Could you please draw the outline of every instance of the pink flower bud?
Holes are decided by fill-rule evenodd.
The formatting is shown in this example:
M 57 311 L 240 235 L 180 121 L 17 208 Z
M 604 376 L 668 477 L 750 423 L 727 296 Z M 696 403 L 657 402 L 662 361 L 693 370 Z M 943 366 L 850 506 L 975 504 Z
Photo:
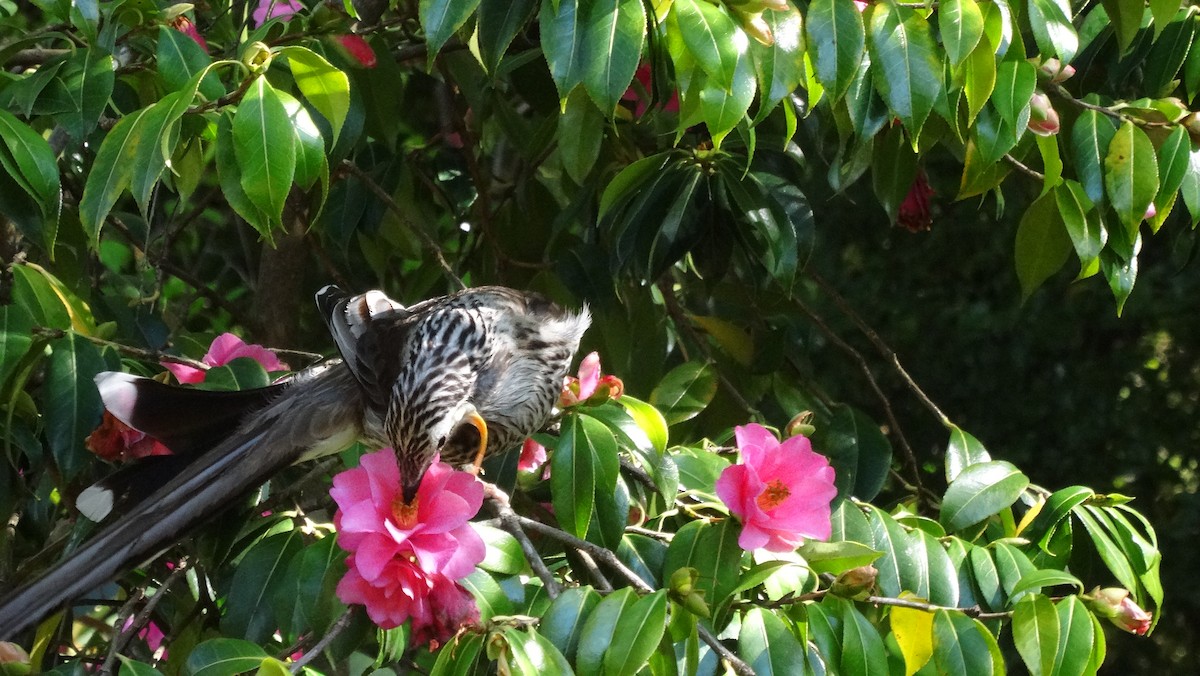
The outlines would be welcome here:
M 205 39 L 201 36 L 193 22 L 187 17 L 183 15 L 178 15 L 171 23 L 173 28 L 191 38 L 207 53 L 209 50 Z
M 376 54 L 362 36 L 355 34 L 346 34 L 337 36 L 337 40 L 340 46 L 346 54 L 360 64 L 365 68 L 374 68 L 377 62 Z
M 1145 220 L 1149 220 L 1153 218 L 1157 215 L 1157 210 L 1155 205 L 1153 202 L 1148 205 L 1143 218 Z
M 1130 592 L 1122 588 L 1107 588 L 1093 590 L 1092 594 L 1081 597 L 1096 614 L 1108 619 L 1115 625 L 1125 631 L 1141 636 L 1147 634 L 1151 628 L 1153 617 L 1134 602 L 1130 597 Z
M 5 641 L 0 641 L 0 674 L 19 676 L 30 673 L 31 668 L 31 659 L 27 652 L 17 644 Z
M 1058 114 L 1045 94 L 1037 89 L 1031 99 L 1030 115 L 1028 125 L 1028 129 L 1035 134 L 1042 136 L 1050 136 L 1058 133 L 1060 129 L 1060 123 Z

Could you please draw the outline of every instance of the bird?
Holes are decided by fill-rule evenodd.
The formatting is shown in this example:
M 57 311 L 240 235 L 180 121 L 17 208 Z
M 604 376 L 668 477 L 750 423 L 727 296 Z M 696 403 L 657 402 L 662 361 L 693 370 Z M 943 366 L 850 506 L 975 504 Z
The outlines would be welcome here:
M 567 310 L 538 294 L 496 286 L 474 287 L 406 307 L 377 289 L 353 296 L 332 285 L 320 289 L 315 300 L 340 355 L 263 389 L 216 392 L 174 386 L 120 372 L 98 374 L 95 381 L 107 411 L 123 422 L 165 444 L 175 455 L 147 457 L 80 493 L 75 504 L 88 519 L 113 521 L 37 580 L 0 598 L 0 640 L 6 640 L 56 610 L 160 552 L 287 465 L 340 451 L 357 441 L 374 448 L 392 447 L 396 455 L 404 504 L 413 509 L 420 481 L 435 459 L 477 472 L 484 456 L 508 450 L 550 422 L 568 368 L 591 319 L 587 308 Z

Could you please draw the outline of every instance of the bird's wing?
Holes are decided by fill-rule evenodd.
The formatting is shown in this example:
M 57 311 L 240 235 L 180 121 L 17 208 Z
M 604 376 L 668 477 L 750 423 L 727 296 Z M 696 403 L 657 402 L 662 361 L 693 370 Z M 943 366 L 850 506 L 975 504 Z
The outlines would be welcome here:
M 316 300 L 347 368 L 361 387 L 369 406 L 381 412 L 386 410 L 397 375 L 401 367 L 401 346 L 419 314 L 388 297 L 382 291 L 374 290 L 354 296 L 345 293 L 335 286 L 329 284 L 317 293 Z

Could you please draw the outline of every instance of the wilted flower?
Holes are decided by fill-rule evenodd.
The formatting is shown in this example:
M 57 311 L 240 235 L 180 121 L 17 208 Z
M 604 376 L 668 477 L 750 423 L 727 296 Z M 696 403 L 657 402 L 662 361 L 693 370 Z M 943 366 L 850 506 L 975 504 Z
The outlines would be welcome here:
M 234 334 L 225 333 L 215 338 L 201 361 L 211 367 L 222 366 L 238 358 L 247 357 L 259 362 L 266 371 L 284 371 L 290 368 L 278 359 L 274 353 L 257 344 L 247 344 Z M 205 379 L 205 371 L 188 365 L 171 362 L 161 362 L 162 366 L 172 373 L 182 383 L 199 383 Z
M 260 26 L 268 20 L 272 18 L 286 18 L 304 9 L 304 6 L 296 0 L 260 0 L 252 15 L 255 26 Z
M 1058 133 L 1060 129 L 1060 121 L 1057 113 L 1046 94 L 1038 90 L 1032 95 L 1029 120 L 1027 124 L 1029 130 L 1035 134 L 1042 136 L 1050 136 Z
M 547 459 L 547 452 L 544 446 L 540 444 L 531 438 L 527 438 L 524 443 L 521 450 L 518 462 L 518 471 L 533 471 L 543 464 Z
M 442 641 L 463 625 L 479 618 L 472 597 L 454 581 L 470 574 L 485 555 L 485 545 L 468 521 L 481 507 L 484 488 L 472 475 L 435 460 L 425 475 L 412 503 L 405 503 L 400 490 L 400 476 L 393 449 L 389 448 L 362 456 L 359 467 L 335 475 L 331 495 L 340 507 L 335 517 L 339 545 L 352 554 L 347 560 L 349 570 L 336 590 L 343 602 L 364 604 L 371 619 L 381 627 L 392 628 L 412 618 L 414 638 Z
M 171 21 L 171 24 L 174 29 L 192 38 L 207 54 L 208 48 L 205 38 L 201 36 L 193 22 L 187 17 L 181 14 Z
M 1108 619 L 1115 625 L 1123 630 L 1140 636 L 1148 633 L 1152 625 L 1153 616 L 1141 608 L 1133 601 L 1128 590 L 1121 588 L 1097 588 L 1090 594 L 1082 597 L 1085 602 L 1098 614 Z
M 110 462 L 122 462 L 157 455 L 168 455 L 172 452 L 157 440 L 136 429 L 130 427 L 106 410 L 104 410 L 101 423 L 85 440 L 85 446 L 89 451 Z
M 623 393 L 623 382 L 615 376 L 601 374 L 600 358 L 596 352 L 591 352 L 581 361 L 577 377 L 565 376 L 563 388 L 560 398 L 560 406 L 564 407 L 577 405 L 594 397 L 601 400 L 609 398 L 618 399 Z
M 781 443 L 766 429 L 756 423 L 734 428 L 742 463 L 725 468 L 716 483 L 716 493 L 743 525 L 738 544 L 747 551 L 762 548 L 775 552 L 793 551 L 805 538 L 826 539 L 831 535 L 830 503 L 836 495 L 833 470 L 825 457 L 815 453 L 806 437 L 794 436 Z
M 652 91 L 653 79 L 652 66 L 648 63 L 642 63 L 635 72 L 635 80 L 642 88 L 631 85 L 623 95 L 621 101 L 633 104 L 634 116 L 640 118 L 649 107 L 650 97 L 647 93 Z M 678 113 L 679 107 L 678 90 L 672 90 L 669 98 L 662 106 L 663 111 L 670 113 Z
M 917 232 L 931 229 L 932 219 L 929 198 L 935 194 L 929 184 L 923 169 L 919 169 L 909 191 L 899 207 L 897 219 L 897 224 L 911 232 Z
M 867 597 L 875 585 L 879 570 L 870 565 L 849 569 L 838 576 L 830 587 L 831 594 L 845 598 L 858 599 Z

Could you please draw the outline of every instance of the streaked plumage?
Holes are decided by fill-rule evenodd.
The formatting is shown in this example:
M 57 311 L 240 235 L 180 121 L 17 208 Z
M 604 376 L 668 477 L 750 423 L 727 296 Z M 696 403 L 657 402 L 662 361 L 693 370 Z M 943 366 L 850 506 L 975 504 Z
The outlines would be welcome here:
M 0 639 L 5 639 L 62 605 L 154 554 L 290 463 L 338 451 L 359 438 L 374 446 L 392 446 L 397 453 L 406 499 L 410 500 L 434 454 L 458 466 L 474 462 L 482 441 L 487 452 L 507 450 L 547 423 L 570 361 L 589 322 L 588 311 L 568 312 L 539 296 L 500 287 L 480 287 L 405 307 L 378 291 L 348 297 L 335 287 L 325 287 L 317 296 L 342 359 L 301 372 L 288 382 L 257 392 L 215 393 L 172 387 L 120 373 L 101 374 L 96 381 L 106 405 L 116 418 L 155 437 L 194 461 L 168 461 L 159 466 L 175 475 L 129 469 L 123 481 L 102 483 L 85 493 L 99 519 L 115 504 L 129 511 L 44 577 L 0 600 Z M 154 480 L 167 482 L 147 496 L 136 489 Z

